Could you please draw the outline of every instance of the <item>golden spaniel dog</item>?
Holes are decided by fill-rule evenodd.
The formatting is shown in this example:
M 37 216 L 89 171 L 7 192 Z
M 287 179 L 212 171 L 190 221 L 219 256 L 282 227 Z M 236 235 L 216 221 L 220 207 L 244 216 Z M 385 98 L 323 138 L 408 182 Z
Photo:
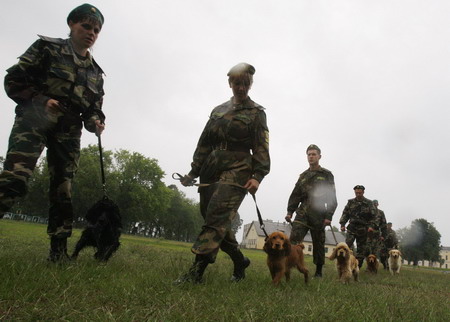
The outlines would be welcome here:
M 356 282 L 359 281 L 359 272 L 358 261 L 354 255 L 352 251 L 345 242 L 340 242 L 336 247 L 329 258 L 331 260 L 336 260 L 336 266 L 338 273 L 339 280 L 345 284 L 349 282 L 353 275 L 353 277 Z
M 366 258 L 367 266 L 367 272 L 375 274 L 377 273 L 379 265 L 379 262 L 376 255 L 372 254 L 371 254 Z
M 304 258 L 303 251 L 304 247 L 303 244 L 297 245 L 291 245 L 289 238 L 283 233 L 278 231 L 271 234 L 266 241 L 263 249 L 268 255 L 267 262 L 272 278 L 272 282 L 275 286 L 279 285 L 284 275 L 287 283 L 290 279 L 290 272 L 291 268 L 296 267 L 300 272 L 304 274 L 304 280 L 306 284 L 308 281 L 308 271 L 304 263 Z
M 396 249 L 393 249 L 389 251 L 389 253 L 388 264 L 391 275 L 398 274 L 400 273 L 400 269 L 402 264 L 402 260 L 401 253 L 400 251 Z

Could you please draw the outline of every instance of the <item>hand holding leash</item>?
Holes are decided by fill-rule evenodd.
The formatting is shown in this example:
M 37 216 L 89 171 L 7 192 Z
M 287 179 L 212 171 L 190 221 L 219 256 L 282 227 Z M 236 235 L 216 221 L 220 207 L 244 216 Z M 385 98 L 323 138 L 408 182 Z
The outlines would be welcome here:
M 196 180 L 188 175 L 182 176 L 182 175 L 178 173 L 174 173 L 173 172 L 172 177 L 175 180 L 179 180 L 182 185 L 185 186 L 193 186 L 196 184 Z

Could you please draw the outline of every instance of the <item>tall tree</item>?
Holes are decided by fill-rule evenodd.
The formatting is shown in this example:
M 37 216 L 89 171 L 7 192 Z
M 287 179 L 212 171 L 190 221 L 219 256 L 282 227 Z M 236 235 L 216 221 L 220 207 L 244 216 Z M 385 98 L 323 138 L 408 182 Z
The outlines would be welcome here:
M 418 261 L 428 260 L 430 263 L 434 261 L 439 261 L 440 241 L 441 236 L 433 224 L 424 219 L 415 219 L 412 223 L 410 228 L 406 228 L 400 231 L 399 237 L 403 256 L 409 262 L 413 262 L 413 265 L 418 265 Z

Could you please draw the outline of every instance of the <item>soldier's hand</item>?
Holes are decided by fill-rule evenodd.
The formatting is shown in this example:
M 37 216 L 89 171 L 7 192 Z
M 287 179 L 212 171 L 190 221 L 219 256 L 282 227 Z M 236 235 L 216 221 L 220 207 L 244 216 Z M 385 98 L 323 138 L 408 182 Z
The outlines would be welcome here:
M 194 178 L 190 177 L 192 176 L 186 175 L 180 179 L 180 183 L 184 186 L 193 186 L 194 182 L 195 184 Z
M 45 109 L 47 113 L 49 113 L 56 114 L 59 109 L 59 101 L 58 101 L 54 99 L 48 99 L 45 105 Z
M 341 226 L 341 231 L 345 232 L 346 230 L 345 226 Z
M 380 239 L 382 241 L 386 240 L 385 239 L 385 238 L 381 236 Z
M 291 222 L 292 216 L 293 215 L 288 213 L 285 217 L 285 219 L 287 222 Z
M 251 194 L 255 194 L 259 187 L 259 183 L 256 179 L 250 178 L 244 186 L 244 188 L 248 190 Z
M 95 132 L 97 136 L 100 136 L 104 130 L 105 128 L 105 124 L 100 121 L 102 120 L 95 120 L 96 129 Z
M 369 227 L 368 230 L 369 233 L 373 232 L 375 230 L 371 227 Z
M 331 220 L 327 219 L 324 219 L 323 224 L 324 228 L 325 227 L 331 224 Z

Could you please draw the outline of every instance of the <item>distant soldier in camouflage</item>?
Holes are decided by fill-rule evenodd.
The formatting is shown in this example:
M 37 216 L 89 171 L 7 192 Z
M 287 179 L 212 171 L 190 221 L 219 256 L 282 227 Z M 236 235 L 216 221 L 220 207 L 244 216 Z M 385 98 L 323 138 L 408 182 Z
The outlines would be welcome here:
M 86 129 L 100 135 L 104 128 L 104 116 L 101 110 L 103 95 L 103 72 L 90 55 L 89 48 L 94 45 L 105 19 L 98 9 L 91 5 L 84 4 L 71 11 L 67 18 L 70 31 L 70 38 L 65 40 L 41 36 L 19 59 L 18 63 L 7 70 L 4 84 L 7 95 L 17 103 L 15 121 L 10 135 L 8 149 L 3 171 L 0 175 L 0 214 L 8 211 L 13 205 L 16 199 L 26 194 L 28 181 L 44 148 L 47 147 L 47 158 L 50 177 L 49 197 L 50 201 L 48 233 L 51 238 L 49 260 L 58 261 L 67 256 L 67 239 L 72 233 L 73 212 L 71 198 L 72 180 L 77 169 L 80 155 L 80 140 L 83 121 Z
M 319 165 L 319 161 L 321 158 L 321 151 L 317 145 L 311 144 L 306 151 L 309 168 L 301 174 L 291 194 L 288 202 L 287 213 L 284 220 L 291 222 L 292 216 L 295 210 L 297 214 L 293 223 L 290 238 L 292 243 L 301 243 L 309 230 L 310 231 L 313 243 L 313 261 L 316 267 L 315 277 L 322 277 L 322 267 L 325 262 L 325 227 L 330 225 L 337 203 L 334 179 L 333 173 Z
M 185 186 L 192 185 L 194 178 L 200 176 L 200 183 L 207 185 L 199 188 L 201 213 L 205 221 L 203 228 L 192 248 L 192 252 L 196 254 L 195 261 L 189 272 L 178 279 L 176 283 L 190 282 L 199 283 L 208 264 L 215 262 L 219 248 L 230 256 L 234 264 L 232 281 L 239 281 L 245 278 L 245 270 L 250 264 L 249 259 L 243 256 L 230 226 L 237 213 L 237 211 L 247 192 L 256 193 L 260 183 L 270 170 L 269 144 L 269 135 L 264 108 L 250 99 L 248 94 L 253 82 L 254 67 L 244 62 L 233 67 L 228 74 L 228 82 L 234 96 L 228 101 L 214 108 L 198 142 L 193 158 L 190 172 L 180 182 Z
M 346 242 L 349 247 L 353 248 L 353 244 L 356 240 L 357 249 L 356 256 L 359 262 L 359 267 L 361 267 L 366 256 L 369 255 L 369 251 L 367 243 L 368 233 L 372 233 L 376 224 L 376 210 L 371 200 L 364 197 L 365 187 L 361 185 L 354 186 L 355 198 L 348 200 L 348 202 L 339 221 L 342 231 L 347 231 Z M 348 221 L 349 223 L 347 227 L 345 226 Z
M 386 236 L 382 245 L 381 256 L 384 261 L 383 263 L 384 269 L 388 269 L 388 264 L 389 250 L 394 249 L 398 249 L 398 241 L 396 233 L 392 228 L 392 222 L 387 222 Z
M 378 200 L 372 200 L 373 204 L 376 210 L 375 222 L 375 226 L 373 231 L 368 234 L 368 246 L 370 254 L 375 254 L 380 261 L 382 261 L 381 255 L 381 251 L 382 245 L 386 236 L 386 220 L 384 212 L 380 209 L 378 209 L 378 204 L 379 206 Z

